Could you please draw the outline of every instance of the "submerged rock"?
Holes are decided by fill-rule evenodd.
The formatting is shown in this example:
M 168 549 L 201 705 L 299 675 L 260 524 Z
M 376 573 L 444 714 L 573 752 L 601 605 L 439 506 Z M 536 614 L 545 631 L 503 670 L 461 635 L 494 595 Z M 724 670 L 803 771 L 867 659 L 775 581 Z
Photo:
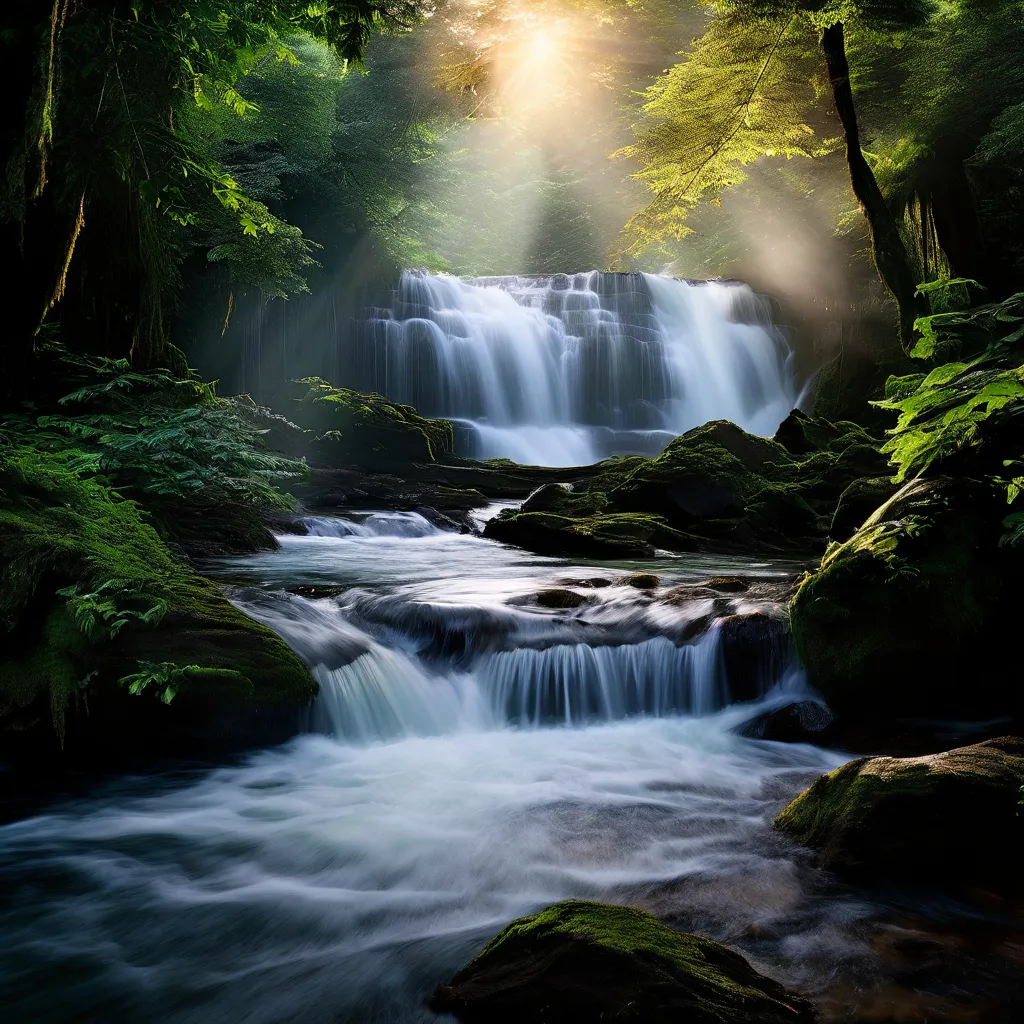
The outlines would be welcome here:
M 818 570 L 803 581 L 790 606 L 793 636 L 811 681 L 844 723 L 883 723 L 902 718 L 979 718 L 1014 717 L 1020 710 L 1019 688 L 1006 685 L 1005 666 L 1016 661 L 1018 592 L 1024 566 L 1024 552 L 1000 545 L 1006 491 L 976 480 L 943 478 L 911 481 L 869 517 L 850 539 L 829 549 Z
M 552 588 L 539 592 L 536 597 L 537 604 L 543 607 L 558 609 L 573 609 L 578 608 L 590 602 L 592 598 L 565 588 Z
M 660 578 L 654 574 L 642 573 L 637 573 L 626 577 L 622 580 L 622 584 L 640 590 L 656 590 L 660 584 Z
M 774 827 L 817 851 L 823 868 L 873 881 L 893 879 L 923 883 L 954 890 L 975 886 L 1000 892 L 1021 890 L 1020 853 L 1024 832 L 1024 821 L 1016 811 L 1024 776 L 1024 739 L 1005 737 L 937 754 L 912 758 L 875 757 L 855 760 L 820 778 L 776 817 Z
M 801 701 L 763 713 L 745 724 L 739 731 L 744 737 L 778 742 L 827 744 L 832 740 L 835 731 L 833 715 L 825 705 L 812 701 Z
M 774 1024 L 778 1022 L 811 1022 L 814 1018 L 809 1006 L 773 980 L 757 973 L 741 955 L 708 939 L 674 931 L 641 910 L 570 899 L 508 925 L 475 959 L 434 992 L 430 1006 L 437 1013 L 450 1013 L 466 1024 L 586 1024 L 615 1021 L 643 1024 Z

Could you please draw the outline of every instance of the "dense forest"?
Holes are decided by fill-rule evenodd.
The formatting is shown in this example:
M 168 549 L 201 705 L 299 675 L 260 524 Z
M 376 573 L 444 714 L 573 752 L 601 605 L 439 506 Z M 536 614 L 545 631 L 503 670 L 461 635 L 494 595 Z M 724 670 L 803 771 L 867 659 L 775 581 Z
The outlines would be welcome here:
M 309 982 L 316 972 L 272 975 L 315 1006 L 307 1020 L 427 1020 L 426 1003 L 463 1021 L 1008 1021 L 1024 1008 L 1008 950 L 1021 936 L 1019 864 L 1024 780 L 1015 635 L 1024 569 L 1024 4 L 1020 0 L 7 0 L 0 15 L 0 250 L 4 267 L 4 334 L 0 345 L 0 863 L 65 863 L 36 825 L 60 799 L 114 817 L 121 796 L 94 788 L 151 772 L 168 790 L 142 791 L 126 818 L 184 799 L 182 822 L 234 771 L 315 780 L 320 792 L 399 774 L 451 787 L 435 833 L 467 836 L 466 846 L 434 845 L 434 796 L 410 796 L 404 841 L 392 820 L 373 816 L 392 803 L 375 794 L 336 812 L 374 835 L 336 856 L 333 836 L 305 822 L 294 871 L 277 846 L 207 875 L 184 848 L 218 826 L 169 828 L 171 859 L 153 871 L 227 891 L 256 863 L 275 879 L 317 878 L 319 856 L 338 891 L 444 893 L 444 910 L 364 910 L 294 938 L 323 950 L 345 949 L 355 965 L 345 979 Z M 60 928 L 41 908 L 48 886 L 71 897 L 87 883 L 10 876 L 24 906 L 1 920 L 20 1020 L 152 1020 L 159 987 L 111 997 L 116 957 L 92 961 L 47 1003 L 25 994 L 76 960 L 31 951 Z M 190 981 L 157 1019 L 294 1020 L 281 997 L 220 980 Z M 707 832 L 727 837 L 740 869 L 661 857 L 698 835 L 652 823 L 658 814 L 733 822 Z M 244 950 L 245 919 L 211 918 L 210 946 L 140 944 L 139 961 L 188 963 Z M 621 737 L 640 720 L 706 719 L 716 738 Z M 605 729 L 608 787 L 564 782 L 602 762 L 589 737 Z M 631 815 L 614 820 L 610 792 L 629 794 L 664 749 Z M 485 719 L 494 758 L 451 753 Z M 325 759 L 339 757 L 346 784 L 323 781 Z M 93 841 L 54 824 L 52 844 Z M 543 779 L 521 779 L 519 765 L 549 764 Z M 332 735 L 342 753 L 327 754 L 309 736 Z

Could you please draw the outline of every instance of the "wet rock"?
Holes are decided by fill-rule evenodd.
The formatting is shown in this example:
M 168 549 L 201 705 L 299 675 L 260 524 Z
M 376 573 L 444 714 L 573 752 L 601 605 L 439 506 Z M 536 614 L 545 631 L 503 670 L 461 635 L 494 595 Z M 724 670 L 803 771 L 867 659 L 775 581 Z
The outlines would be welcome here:
M 344 592 L 345 588 L 341 586 L 333 585 L 296 585 L 286 588 L 288 592 L 308 599 L 315 600 L 324 599 L 334 597 Z
M 738 732 L 745 737 L 777 742 L 827 744 L 833 739 L 835 732 L 835 718 L 825 705 L 812 701 L 802 701 L 766 712 L 745 724 Z
M 738 577 L 715 577 L 708 581 L 706 585 L 709 588 L 716 591 L 726 593 L 741 593 L 745 592 L 749 589 L 750 585 L 748 581 Z
M 829 870 L 872 881 L 904 880 L 956 891 L 976 887 L 1004 894 L 1021 891 L 1020 853 L 1024 832 L 1024 820 L 1016 813 L 1020 790 L 1024 780 L 1024 739 L 1005 737 L 937 754 L 911 758 L 874 757 L 855 760 L 822 777 L 784 809 L 773 826 L 817 851 L 821 865 Z
M 455 517 L 441 512 L 431 506 L 418 506 L 411 510 L 421 516 L 438 529 L 465 534 L 471 532 L 470 527 L 463 516 Z
M 723 1024 L 808 1023 L 814 1019 L 808 1004 L 771 979 L 757 973 L 741 955 L 710 940 L 672 930 L 644 911 L 571 899 L 511 923 L 450 981 L 436 990 L 429 1005 L 437 1013 L 450 1013 L 465 1024 L 590 1024 L 618 1021 L 639 1024 Z
M 543 607 L 557 609 L 572 609 L 581 607 L 594 599 L 565 588 L 553 588 L 540 592 L 536 597 L 536 603 Z
M 745 701 L 757 699 L 778 679 L 791 657 L 789 625 L 784 613 L 766 609 L 740 614 L 727 615 L 718 622 L 720 649 L 730 694 L 733 701 Z
M 522 513 L 510 515 L 500 515 L 486 523 L 484 537 L 520 546 L 541 554 L 616 559 L 645 559 L 654 557 L 655 546 L 651 539 L 666 532 L 665 524 L 656 517 L 637 515 L 617 515 L 595 516 L 580 520 L 544 513 Z
M 660 580 L 658 576 L 651 574 L 637 573 L 626 577 L 621 581 L 623 585 L 629 586 L 641 590 L 655 590 L 660 584 Z

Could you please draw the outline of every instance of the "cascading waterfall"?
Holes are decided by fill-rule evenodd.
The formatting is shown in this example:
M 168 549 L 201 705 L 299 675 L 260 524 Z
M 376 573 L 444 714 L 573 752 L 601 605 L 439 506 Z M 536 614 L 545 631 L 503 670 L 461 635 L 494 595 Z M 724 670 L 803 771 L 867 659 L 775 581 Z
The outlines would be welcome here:
M 656 454 L 674 437 L 711 419 L 729 419 L 752 433 L 771 435 L 799 400 L 788 341 L 771 322 L 768 305 L 745 285 L 715 282 L 693 283 L 645 274 L 591 273 L 548 277 L 495 277 L 464 281 L 455 277 L 408 271 L 403 273 L 390 309 L 380 309 L 354 333 L 345 356 L 346 385 L 413 405 L 424 415 L 449 418 L 459 424 L 458 442 L 465 454 L 480 458 L 505 457 L 527 464 L 579 466 L 616 454 Z
M 549 626 L 531 610 L 508 609 L 507 619 L 468 618 L 466 608 L 435 606 L 429 617 L 448 614 L 454 636 L 461 637 L 459 657 L 437 650 L 412 606 L 351 597 L 350 603 L 259 593 L 237 598 L 242 608 L 283 635 L 311 666 L 322 690 L 308 721 L 310 730 L 361 743 L 493 729 L 509 725 L 528 728 L 614 722 L 637 716 L 713 715 L 729 705 L 732 698 L 719 630 L 714 626 L 694 640 L 679 644 L 663 634 L 644 638 L 644 610 L 625 598 L 610 597 L 605 614 L 611 619 L 589 642 L 565 642 L 561 637 L 596 627 L 559 618 Z M 771 660 L 759 681 L 763 693 L 780 688 L 803 690 L 802 673 L 787 659 Z M 351 543 L 367 543 L 366 536 L 354 536 Z

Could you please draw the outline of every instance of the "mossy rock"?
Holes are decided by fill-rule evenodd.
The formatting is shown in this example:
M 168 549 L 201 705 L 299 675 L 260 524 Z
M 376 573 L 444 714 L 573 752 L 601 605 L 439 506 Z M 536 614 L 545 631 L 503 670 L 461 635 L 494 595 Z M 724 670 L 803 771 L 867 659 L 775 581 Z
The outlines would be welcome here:
M 881 444 L 853 422 L 831 423 L 794 413 L 787 434 L 793 450 L 776 440 L 752 436 L 728 421 L 712 421 L 677 438 L 655 459 L 636 457 L 602 463 L 587 479 L 574 481 L 572 489 L 552 483 L 535 491 L 517 513 L 506 513 L 490 527 L 490 536 L 542 553 L 603 557 L 648 557 L 655 547 L 674 551 L 715 550 L 810 551 L 822 549 L 839 497 L 858 476 L 884 474 L 888 460 L 877 451 Z M 638 528 L 645 523 L 647 548 L 631 551 L 616 544 L 604 549 L 568 535 L 600 536 L 630 515 Z M 526 518 L 547 515 L 548 520 Z
M 658 457 L 638 466 L 611 494 L 617 507 L 653 512 L 664 516 L 671 525 L 681 528 L 700 520 L 742 515 L 748 502 L 763 489 L 766 474 L 773 465 L 790 460 L 788 452 L 776 442 L 748 434 L 729 421 L 714 421 L 688 432 L 670 443 Z
M 881 477 L 867 477 L 854 480 L 841 494 L 829 531 L 830 540 L 841 542 L 849 539 L 874 512 L 893 497 L 900 487 L 890 475 Z
M 1015 610 L 1024 558 L 1018 550 L 1000 546 L 1001 521 L 1005 513 L 1005 491 L 984 482 L 941 478 L 911 481 L 870 516 L 847 542 L 831 545 L 818 570 L 803 580 L 790 606 L 793 636 L 812 683 L 845 722 L 941 717 L 982 718 L 1017 715 L 1020 708 L 1019 688 L 1005 685 L 1005 666 L 1016 661 Z
M 405 463 L 433 463 L 454 450 L 454 430 L 450 421 L 430 419 L 421 416 L 410 406 L 395 403 L 378 394 L 364 394 L 343 388 L 336 388 L 320 378 L 307 378 L 293 382 L 293 402 L 288 416 L 300 425 L 321 434 L 321 446 L 328 445 L 334 450 L 333 458 L 367 466 L 398 465 Z
M 1024 822 L 1016 810 L 1024 777 L 1024 739 L 1001 738 L 933 755 L 910 758 L 877 757 L 855 760 L 818 779 L 780 813 L 774 827 L 817 851 L 821 865 L 829 870 L 872 881 L 898 880 L 929 884 L 956 891 L 977 887 L 1004 893 L 1021 892 L 1020 852 L 1024 838 Z
M 540 512 L 499 515 L 486 524 L 483 535 L 487 538 L 517 545 L 538 553 L 556 556 L 575 556 L 587 558 L 627 559 L 653 558 L 656 548 L 692 549 L 693 541 L 671 529 L 661 517 L 634 513 L 595 515 L 580 519 Z
M 98 481 L 77 475 L 71 455 L 8 450 L 0 455 L 0 637 L 5 657 L 0 669 L 0 728 L 12 746 L 17 733 L 22 752 L 43 751 L 66 744 L 77 747 L 116 746 L 173 750 L 178 740 L 232 744 L 282 737 L 294 731 L 298 710 L 317 693 L 317 684 L 303 664 L 280 638 L 236 609 L 214 584 L 173 556 L 138 507 Z M 133 695 L 120 680 L 141 674 L 152 677 L 144 691 Z
M 708 939 L 674 931 L 641 910 L 570 899 L 512 923 L 486 945 L 480 954 L 433 994 L 430 1007 L 439 1013 L 450 1013 L 465 1024 L 586 1024 L 615 1021 L 643 1024 L 723 1024 L 768 1024 L 813 1021 L 809 1005 L 774 981 L 756 972 L 741 955 Z

